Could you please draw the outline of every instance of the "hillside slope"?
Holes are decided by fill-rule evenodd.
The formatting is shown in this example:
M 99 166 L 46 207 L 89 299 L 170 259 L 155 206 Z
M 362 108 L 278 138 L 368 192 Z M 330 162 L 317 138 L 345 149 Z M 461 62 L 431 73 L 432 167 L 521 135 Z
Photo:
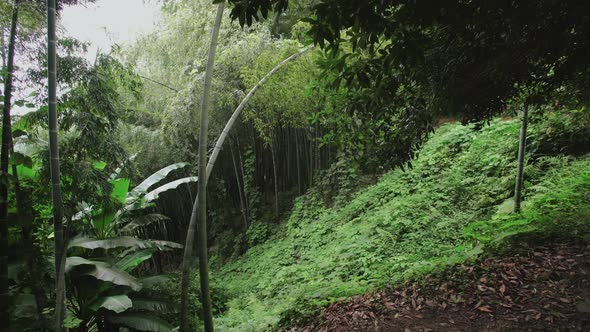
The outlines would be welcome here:
M 448 124 L 438 129 L 421 150 L 411 169 L 406 171 L 394 170 L 383 176 L 376 184 L 361 191 L 345 205 L 333 208 L 324 207 L 318 198 L 309 194 L 298 199 L 289 218 L 271 239 L 250 249 L 245 255 L 212 273 L 214 297 L 225 303 L 222 314 L 215 318 L 219 331 L 256 331 L 271 330 L 315 313 L 321 307 L 344 298 L 387 286 L 395 285 L 404 280 L 475 257 L 482 252 L 482 243 L 488 244 L 505 235 L 544 229 L 554 224 L 552 220 L 538 220 L 545 205 L 551 204 L 554 217 L 566 216 L 559 222 L 561 231 L 579 228 L 578 222 L 586 228 L 590 219 L 590 158 L 544 157 L 531 160 L 526 168 L 525 198 L 527 202 L 523 215 L 503 214 L 509 210 L 514 183 L 519 125 L 516 121 L 495 121 L 479 130 L 457 124 Z

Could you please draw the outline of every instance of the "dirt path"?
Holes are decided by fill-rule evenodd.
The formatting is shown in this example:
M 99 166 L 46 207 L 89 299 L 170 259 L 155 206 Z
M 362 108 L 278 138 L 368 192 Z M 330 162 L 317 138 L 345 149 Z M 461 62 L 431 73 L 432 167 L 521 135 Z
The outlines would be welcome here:
M 325 309 L 321 317 L 309 325 L 297 329 L 297 331 L 486 331 L 590 331 L 590 247 L 586 244 L 568 244 L 549 247 L 538 247 L 523 255 L 487 259 L 474 266 L 456 266 L 440 276 L 424 278 L 415 284 L 387 292 L 356 297 L 347 302 L 337 303 Z

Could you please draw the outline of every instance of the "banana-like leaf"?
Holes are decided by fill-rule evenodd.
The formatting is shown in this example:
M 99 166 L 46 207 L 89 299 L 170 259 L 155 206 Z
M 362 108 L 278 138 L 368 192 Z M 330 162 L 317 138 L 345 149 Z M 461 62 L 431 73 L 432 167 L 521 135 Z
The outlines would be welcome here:
M 104 263 L 105 262 L 91 261 L 86 259 L 82 257 L 74 256 L 70 256 L 72 257 L 67 257 L 66 262 L 66 268 L 65 272 L 69 274 L 72 270 L 72 269 L 77 267 L 86 265 L 91 266 L 99 266 L 108 267 L 108 264 Z
M 78 275 L 87 276 L 91 276 L 99 280 L 110 282 L 114 284 L 129 287 L 135 291 L 141 290 L 142 286 L 140 282 L 132 276 L 125 272 L 110 267 L 104 262 L 91 261 L 81 257 L 77 257 L 68 257 L 66 261 L 66 273 L 73 273 L 75 268 L 81 266 L 85 266 L 90 267 L 80 270 Z
M 163 251 L 164 251 L 172 249 L 180 249 L 184 247 L 183 245 L 175 242 L 160 240 L 149 240 L 150 243 L 155 246 L 158 250 Z
M 117 237 L 99 240 L 100 239 L 85 237 L 77 237 L 71 240 L 67 248 L 78 247 L 88 249 L 102 249 L 125 248 L 134 248 L 145 249 L 154 247 L 154 244 L 152 244 L 148 241 L 141 240 L 134 237 L 128 236 L 120 236 L 122 237 Z
M 157 188 L 151 191 L 144 196 L 144 200 L 147 202 L 150 202 L 158 198 L 160 194 L 166 191 L 176 189 L 181 185 L 198 181 L 198 177 L 188 177 L 180 179 L 168 183 Z
M 174 312 L 178 310 L 175 305 L 169 302 L 160 300 L 153 299 L 137 298 L 132 298 L 133 305 L 132 310 L 137 311 L 143 311 L 166 312 Z
M 131 271 L 132 269 L 136 267 L 143 262 L 151 258 L 156 249 L 146 249 L 141 251 L 133 252 L 127 255 L 122 259 L 115 264 L 114 267 L 120 270 L 127 272 Z
M 140 279 L 141 284 L 146 288 L 148 288 L 167 282 L 174 280 L 174 276 L 169 274 L 160 274 L 162 275 L 158 275 L 146 277 Z
M 98 299 L 90 305 L 90 309 L 97 311 L 101 308 L 103 308 L 117 313 L 121 313 L 131 308 L 135 304 L 131 300 L 127 295 L 114 295 L 112 296 L 102 297 Z
M 72 239 L 68 245 L 68 248 L 78 247 L 92 250 L 95 249 L 103 249 L 126 248 L 149 249 L 156 248 L 154 249 L 163 250 L 176 249 L 183 248 L 183 245 L 171 241 L 155 240 L 143 240 L 130 236 L 123 236 L 105 239 L 100 240 L 100 239 L 85 237 L 80 236 Z
M 137 330 L 141 331 L 164 332 L 171 332 L 175 329 L 171 324 L 153 315 L 144 314 L 140 313 L 125 313 L 106 317 L 112 323 L 117 325 L 121 325 Z
M 22 165 L 28 168 L 32 169 L 33 167 L 33 161 L 31 157 L 16 151 L 10 154 L 9 164 L 14 165 Z
M 165 215 L 159 214 L 148 214 L 137 218 L 133 220 L 124 226 L 121 231 L 125 233 L 129 233 L 133 232 L 137 228 L 144 227 L 156 222 L 167 221 L 171 219 Z
M 122 178 L 121 179 L 117 179 L 110 181 L 113 185 L 113 189 L 111 195 L 111 197 L 122 204 L 125 204 L 129 188 L 130 179 Z
M 189 165 L 188 163 L 175 163 L 164 168 L 154 173 L 147 178 L 132 190 L 129 193 L 127 197 L 127 204 L 129 204 L 147 192 L 149 188 L 156 184 L 168 176 L 172 171 L 183 168 Z

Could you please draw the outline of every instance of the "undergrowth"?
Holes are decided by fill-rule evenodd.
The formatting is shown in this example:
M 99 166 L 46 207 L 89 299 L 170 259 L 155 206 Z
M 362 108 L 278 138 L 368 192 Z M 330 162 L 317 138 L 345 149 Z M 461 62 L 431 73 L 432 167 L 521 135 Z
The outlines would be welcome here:
M 552 157 L 530 159 L 526 168 L 525 205 L 522 214 L 505 213 L 510 209 L 510 199 L 513 194 L 519 126 L 519 122 L 497 120 L 480 130 L 456 124 L 442 126 L 422 148 L 411 170 L 394 170 L 385 175 L 374 185 L 356 194 L 348 201 L 329 208 L 314 195 L 308 194 L 297 199 L 289 218 L 270 239 L 249 249 L 243 256 L 213 272 L 212 278 L 223 291 L 226 302 L 222 313 L 215 318 L 220 331 L 257 331 L 272 330 L 310 316 L 329 303 L 372 290 L 394 285 L 407 279 L 476 257 L 483 247 L 522 233 L 587 232 L 590 218 L 590 158 Z

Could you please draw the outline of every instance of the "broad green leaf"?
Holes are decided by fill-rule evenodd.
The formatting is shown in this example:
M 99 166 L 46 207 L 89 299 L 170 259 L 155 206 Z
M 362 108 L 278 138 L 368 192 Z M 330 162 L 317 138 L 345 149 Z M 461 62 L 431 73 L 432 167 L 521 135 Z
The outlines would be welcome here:
M 173 312 L 177 310 L 177 309 L 172 303 L 160 300 L 151 299 L 137 298 L 132 298 L 133 305 L 132 310 L 137 311 L 144 311 L 167 312 Z
M 155 249 L 148 249 L 140 251 L 133 252 L 127 255 L 122 259 L 115 264 L 114 267 L 123 271 L 128 272 L 143 262 L 149 259 L 153 256 Z
M 149 202 L 154 200 L 158 198 L 160 194 L 166 191 L 176 189 L 181 185 L 194 182 L 197 182 L 198 178 L 199 177 L 187 177 L 177 180 L 176 180 L 161 186 L 151 191 L 144 196 L 145 201 Z
M 13 130 L 12 137 L 14 139 L 18 138 L 22 136 L 26 136 L 29 134 L 25 131 L 20 129 L 15 129 L 17 130 Z
M 146 288 L 148 288 L 164 283 L 174 280 L 174 276 L 169 274 L 160 274 L 162 275 L 158 275 L 146 277 L 140 279 L 141 284 Z
M 108 316 L 107 318 L 111 323 L 119 325 L 123 325 L 130 328 L 141 331 L 166 332 L 171 332 L 175 329 L 171 324 L 153 315 L 137 313 L 126 313 L 122 314 Z
M 29 179 L 33 180 L 37 178 L 37 172 L 32 168 L 27 167 L 24 165 L 18 165 L 17 168 L 17 174 L 20 180 L 21 179 Z M 10 174 L 12 174 L 12 167 L 9 171 Z
M 103 297 L 98 299 L 90 305 L 90 309 L 97 311 L 101 308 L 103 308 L 114 312 L 119 313 L 123 312 L 130 308 L 135 304 L 131 300 L 127 295 L 114 295 L 112 296 Z
M 145 241 L 129 236 L 118 237 L 105 239 L 101 240 L 95 238 L 83 237 L 77 237 L 71 240 L 67 248 L 78 247 L 88 249 L 101 249 L 126 248 L 133 248 L 146 249 L 154 246 L 147 241 Z
M 113 190 L 111 194 L 111 198 L 112 197 L 116 200 L 122 204 L 124 204 L 126 201 L 127 196 L 129 187 L 130 180 L 128 179 L 122 178 L 124 179 L 117 179 L 110 182 L 113 184 Z
M 94 269 L 93 269 L 82 274 L 84 275 L 91 276 L 99 280 L 110 282 L 114 284 L 123 286 L 127 286 L 136 291 L 141 290 L 142 286 L 134 277 L 123 271 L 118 270 L 111 268 L 96 265 Z
M 122 228 L 120 232 L 129 233 L 133 232 L 136 228 L 140 227 L 144 227 L 156 222 L 166 221 L 170 221 L 170 218 L 161 214 L 148 214 L 137 218 L 131 221 Z
M 183 168 L 189 165 L 188 163 L 175 163 L 157 171 L 147 178 L 132 190 L 130 191 L 127 199 L 127 203 L 130 203 L 144 194 L 153 186 L 168 176 L 172 171 Z
M 157 249 L 163 251 L 171 249 L 180 249 L 184 247 L 183 245 L 175 242 L 159 240 L 149 240 L 150 244 L 154 245 Z
M 102 170 L 106 167 L 107 163 L 106 162 L 98 161 L 93 163 L 93 167 L 98 170 Z
M 88 266 L 96 266 L 98 265 L 106 267 L 109 265 L 103 262 L 91 261 L 82 257 L 74 256 L 70 256 L 72 257 L 67 257 L 66 262 L 66 273 L 70 273 L 74 268 L 87 265 Z
M 66 273 L 79 273 L 79 275 L 87 276 L 91 276 L 99 280 L 110 282 L 114 284 L 129 287 L 135 291 L 141 290 L 142 286 L 134 277 L 125 272 L 110 267 L 104 262 L 91 261 L 83 258 L 74 256 L 75 257 L 68 257 L 66 261 Z M 75 268 L 84 266 L 87 267 L 81 270 Z
M 105 249 L 105 250 L 117 248 L 129 248 L 146 249 L 155 248 L 159 250 L 165 250 L 184 247 L 182 245 L 171 241 L 155 240 L 143 240 L 129 236 L 124 236 L 105 239 L 99 239 L 80 236 L 73 239 L 69 242 L 68 248 L 78 247 L 92 250 L 95 249 Z
M 10 154 L 9 163 L 12 165 L 22 165 L 28 168 L 32 169 L 33 165 L 33 163 L 32 158 L 21 153 L 16 151 Z
M 112 210 L 100 212 L 101 210 L 97 213 L 97 214 L 92 216 L 92 223 L 96 231 L 99 233 L 101 232 L 112 224 L 115 219 L 115 215 L 117 214 L 117 211 L 110 211 Z

